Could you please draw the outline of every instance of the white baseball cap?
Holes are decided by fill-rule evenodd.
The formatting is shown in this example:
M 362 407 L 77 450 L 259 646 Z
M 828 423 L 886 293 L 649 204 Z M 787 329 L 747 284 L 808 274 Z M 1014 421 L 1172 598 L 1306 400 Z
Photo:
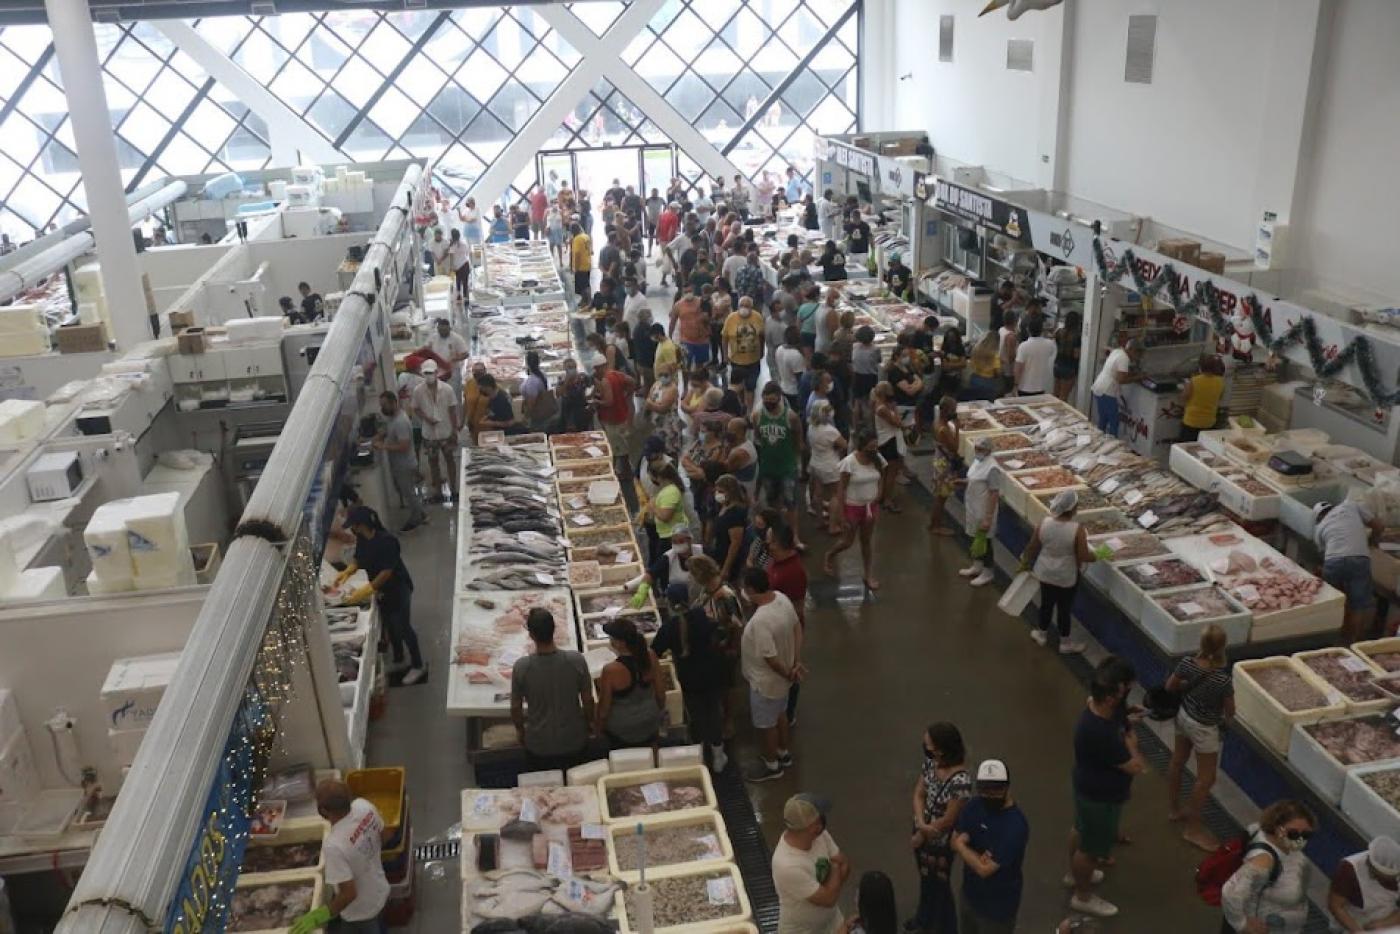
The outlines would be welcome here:
M 424 362 L 420 365 L 419 371 L 421 375 L 436 374 L 438 371 L 438 365 L 435 361 L 430 359 Z
M 977 783 L 1009 783 L 1009 776 L 1007 768 L 1002 760 L 990 759 L 980 763 L 977 770 L 976 779 Z

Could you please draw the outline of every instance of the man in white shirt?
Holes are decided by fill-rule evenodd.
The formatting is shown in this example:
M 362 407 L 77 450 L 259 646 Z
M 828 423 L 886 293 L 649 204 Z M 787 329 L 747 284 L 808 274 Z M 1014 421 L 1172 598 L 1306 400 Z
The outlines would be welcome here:
M 775 849 L 771 862 L 774 885 L 779 898 L 778 934 L 833 934 L 842 928 L 843 918 L 838 903 L 842 889 L 851 874 L 850 862 L 840 851 L 827 829 L 828 802 L 816 795 L 798 794 L 788 799 L 783 810 L 784 831 Z
M 741 670 L 750 687 L 750 706 L 753 726 L 762 733 L 762 759 L 757 769 L 745 777 L 751 782 L 765 782 L 781 777 L 793 761 L 788 745 L 787 698 L 792 685 L 801 681 L 806 669 L 800 662 L 802 636 L 797 613 L 787 597 L 771 588 L 767 570 L 751 566 L 742 574 L 742 588 L 746 600 L 756 608 L 744 628 L 741 643 Z
M 636 331 L 642 319 L 642 313 L 650 308 L 647 298 L 640 290 L 638 281 L 634 278 L 625 279 L 626 296 L 623 306 L 623 320 L 628 326 L 628 332 L 635 342 L 643 336 Z
M 418 352 L 428 351 L 440 358 L 447 368 L 440 373 L 460 394 L 462 365 L 468 355 L 468 347 L 464 338 L 452 330 L 451 325 L 447 318 L 438 318 L 435 323 L 434 333 L 430 336 L 427 342 Z
M 433 238 L 428 244 L 426 248 L 432 259 L 433 275 L 443 275 L 448 273 L 446 266 L 449 248 L 449 244 L 444 235 L 444 227 L 440 225 L 434 228 Z
M 839 212 L 833 201 L 833 190 L 828 188 L 824 190 L 822 195 L 815 200 L 814 205 L 823 240 L 834 240 L 834 221 Z
M 470 278 L 472 269 L 470 262 L 470 248 L 462 238 L 460 230 L 455 227 L 451 230 L 449 242 L 447 262 L 454 280 L 455 296 L 457 302 L 464 306 L 470 305 Z
M 742 218 L 747 219 L 749 212 L 751 195 L 742 174 L 735 174 L 733 180 L 734 184 L 730 190 L 730 207 Z
M 721 268 L 721 273 L 728 282 L 732 290 L 735 286 L 735 278 L 737 274 L 747 263 L 747 255 L 741 251 L 739 245 L 731 246 L 729 255 L 724 261 Z
M 706 193 L 704 189 L 699 188 L 697 197 L 693 203 L 693 209 L 697 216 L 701 225 L 707 223 L 714 209 L 714 203 Z
M 340 780 L 326 779 L 316 786 L 317 811 L 331 826 L 322 844 L 325 884 L 334 887 L 335 893 L 329 904 L 318 907 L 297 919 L 291 928 L 292 934 L 310 934 L 325 927 L 336 934 L 380 934 L 380 916 L 391 892 L 380 860 L 384 822 L 373 804 L 363 798 L 353 798 L 348 786 Z
M 1131 339 L 1122 346 L 1114 349 L 1108 356 L 1099 374 L 1091 386 L 1091 393 L 1093 397 L 1096 427 L 1112 437 L 1117 437 L 1119 425 L 1119 393 L 1121 385 L 1142 380 L 1142 375 L 1133 368 L 1142 355 L 1142 343 L 1136 339 Z
M 424 382 L 413 391 L 412 406 L 422 425 L 423 453 L 429 462 L 432 492 L 426 499 L 431 503 L 443 502 L 441 492 L 444 478 L 439 466 L 439 457 L 445 470 L 450 499 L 454 499 L 457 476 L 455 465 L 457 434 L 462 424 L 457 392 L 439 382 L 437 364 L 430 359 L 419 368 Z
M 1343 636 L 1347 643 L 1367 638 L 1366 631 L 1374 615 L 1375 597 L 1370 552 L 1374 544 L 1385 530 L 1384 522 L 1374 515 L 1364 504 L 1349 500 L 1335 505 L 1326 501 L 1317 503 L 1313 508 L 1316 523 L 1313 537 L 1323 554 L 1322 577 L 1327 583 L 1341 591 L 1345 597 Z
M 1016 386 L 1020 395 L 1050 394 L 1054 387 L 1053 367 L 1057 354 L 1057 346 L 1053 340 L 1043 336 L 1043 318 L 1034 315 L 1027 323 L 1028 339 L 1017 346 L 1014 368 Z

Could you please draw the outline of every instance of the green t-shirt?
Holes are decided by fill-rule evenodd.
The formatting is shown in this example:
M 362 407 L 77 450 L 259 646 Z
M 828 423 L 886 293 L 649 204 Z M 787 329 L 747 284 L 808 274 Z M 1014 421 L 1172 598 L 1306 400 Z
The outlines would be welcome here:
M 683 501 L 683 494 L 680 488 L 673 484 L 668 484 L 658 491 L 653 501 L 653 516 L 657 532 L 661 539 L 670 539 L 676 529 L 686 527 L 687 523 L 685 512 L 681 505 Z M 666 522 L 657 516 L 655 510 L 667 508 L 675 510 L 670 520 Z

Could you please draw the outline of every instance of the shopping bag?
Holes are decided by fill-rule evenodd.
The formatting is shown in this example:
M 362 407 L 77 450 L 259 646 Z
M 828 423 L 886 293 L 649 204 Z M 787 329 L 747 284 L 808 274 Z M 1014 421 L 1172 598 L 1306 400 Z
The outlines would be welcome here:
M 998 603 L 998 607 L 1012 616 L 1019 616 L 1029 604 L 1039 586 L 1029 571 L 1021 571 L 1012 581 Z
M 983 559 L 989 554 L 989 537 L 986 531 L 979 529 L 975 534 L 972 540 L 969 555 L 974 559 Z

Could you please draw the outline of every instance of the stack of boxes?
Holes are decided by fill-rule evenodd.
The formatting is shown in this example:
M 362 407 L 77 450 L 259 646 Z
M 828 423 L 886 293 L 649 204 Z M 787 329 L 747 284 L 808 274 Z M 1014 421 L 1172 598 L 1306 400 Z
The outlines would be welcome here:
M 62 599 L 68 594 L 62 567 L 48 566 L 21 570 L 10 537 L 0 533 L 0 604 Z M 0 729 L 0 739 L 4 739 L 4 732 Z
M 94 261 L 79 266 L 73 274 L 72 280 L 76 296 L 78 318 L 81 325 L 102 324 L 106 335 L 113 333 L 110 311 L 106 298 L 99 263 Z
M 84 531 L 84 540 L 94 569 L 87 579 L 88 592 L 94 595 L 140 590 L 153 590 L 195 585 L 197 581 L 179 492 L 167 492 L 108 502 L 96 510 Z
M 180 653 L 175 652 L 120 659 L 113 662 L 102 688 L 101 696 L 106 722 L 109 747 L 115 768 L 122 770 L 129 768 L 152 720 L 162 696 L 174 676 Z
M 24 806 L 41 792 L 40 781 L 31 748 L 20 719 L 17 703 L 9 690 L 0 689 L 0 808 L 9 809 L 15 806 Z
M 370 801 L 379 812 L 384 823 L 381 842 L 381 859 L 386 878 L 390 885 L 389 898 L 383 912 L 383 920 L 390 927 L 406 926 L 415 910 L 414 869 L 409 803 L 406 793 L 404 768 L 398 767 L 381 767 L 348 771 L 346 781 L 353 795 Z
M 49 329 L 41 305 L 28 303 L 17 303 L 0 309 L 0 356 L 7 357 L 29 356 L 49 353 L 52 349 Z

